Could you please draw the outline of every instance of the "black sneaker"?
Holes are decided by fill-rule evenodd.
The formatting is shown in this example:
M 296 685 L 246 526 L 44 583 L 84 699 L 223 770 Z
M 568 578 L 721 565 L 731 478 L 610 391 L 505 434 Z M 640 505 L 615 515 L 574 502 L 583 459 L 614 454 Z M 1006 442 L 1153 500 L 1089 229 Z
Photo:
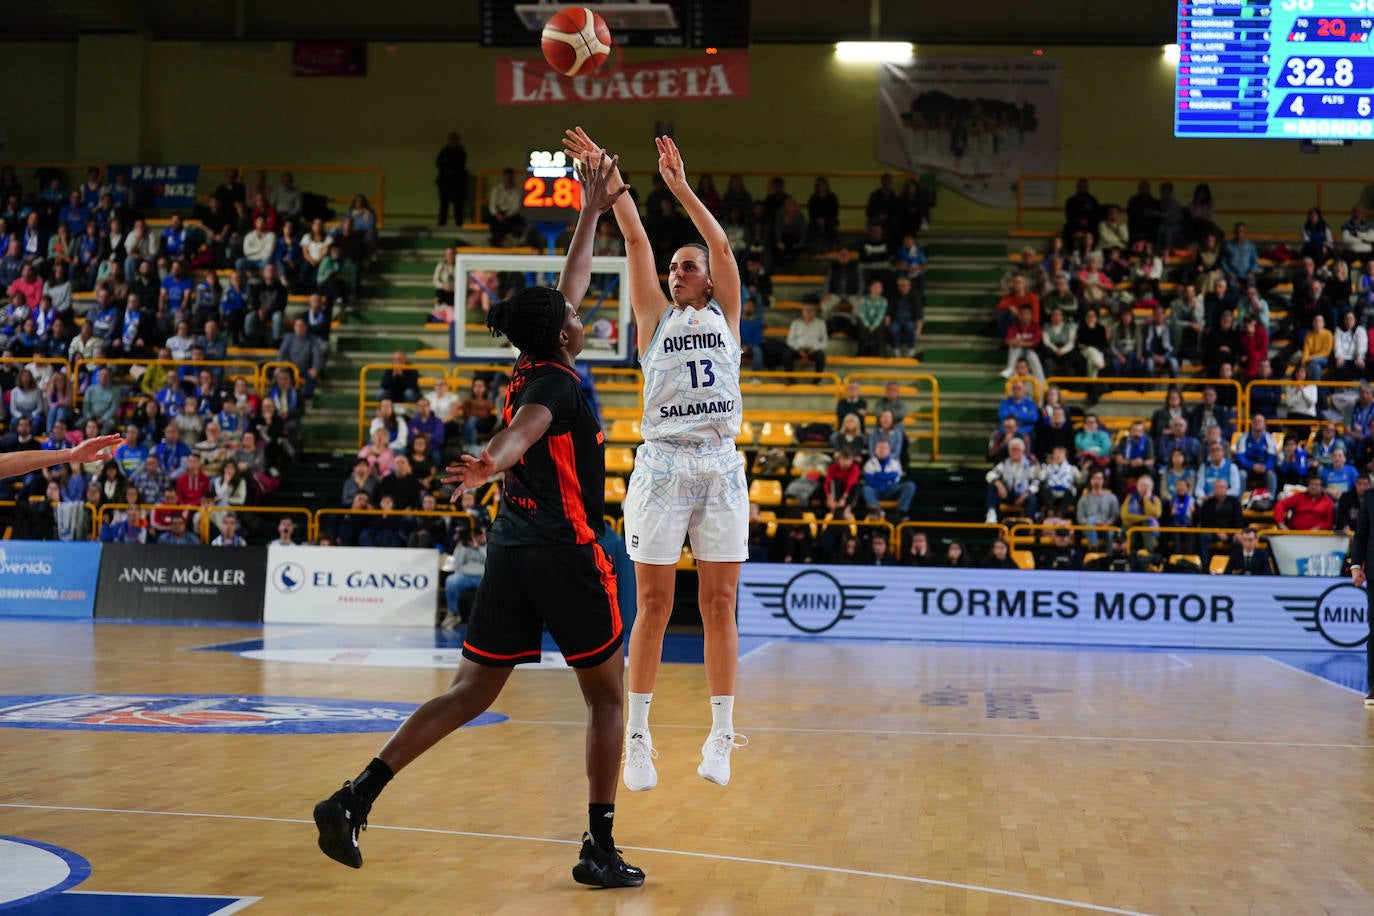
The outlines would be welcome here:
M 321 850 L 332 859 L 355 869 L 363 867 L 358 841 L 359 831 L 366 829 L 366 820 L 371 804 L 353 794 L 351 782 L 345 781 L 342 788 L 329 798 L 317 804 L 314 809 L 314 819 L 319 831 L 318 843 Z
M 1374 707 L 1374 689 L 1372 689 L 1367 695 L 1365 699 L 1365 705 L 1367 706 Z
M 573 878 L 580 884 L 606 888 L 623 887 L 638 887 L 644 883 L 645 876 L 643 871 L 624 862 L 619 850 L 606 850 L 596 845 L 588 834 L 584 833 L 579 862 L 572 870 Z

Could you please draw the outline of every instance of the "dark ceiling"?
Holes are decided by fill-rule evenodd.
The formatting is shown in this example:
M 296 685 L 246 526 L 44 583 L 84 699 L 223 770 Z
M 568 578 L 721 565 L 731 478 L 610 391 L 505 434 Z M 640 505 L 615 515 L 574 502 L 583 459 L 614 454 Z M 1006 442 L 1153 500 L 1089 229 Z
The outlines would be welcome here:
M 404 3 L 379 3 L 374 0 L 17 0 L 5 4 L 3 39 L 71 39 L 84 32 L 142 31 L 153 39 L 235 40 L 326 38 L 374 40 L 476 41 L 478 28 L 478 0 L 410 0 Z M 968 4 L 922 0 L 752 0 L 752 39 L 755 43 L 822 42 L 844 39 L 886 38 L 928 43 L 1039 45 L 1062 44 L 1163 44 L 1174 40 L 1176 4 L 1159 0 L 1128 4 L 1105 3 L 1100 0 L 989 0 Z

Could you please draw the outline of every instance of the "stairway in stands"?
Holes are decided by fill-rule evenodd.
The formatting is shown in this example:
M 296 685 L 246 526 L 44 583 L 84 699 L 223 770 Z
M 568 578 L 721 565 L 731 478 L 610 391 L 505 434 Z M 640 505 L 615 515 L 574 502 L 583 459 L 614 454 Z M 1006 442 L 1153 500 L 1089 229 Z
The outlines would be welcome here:
M 944 233 L 936 231 L 922 238 L 929 257 L 925 332 L 919 345 L 924 355 L 917 371 L 935 375 L 941 383 L 941 461 L 930 463 L 928 451 L 912 467 L 924 518 L 981 519 L 986 439 L 995 424 L 996 405 L 1002 394 L 1002 358 L 992 318 L 996 289 L 1014 242 L 1005 236 Z M 389 362 L 393 350 L 447 349 L 447 334 L 424 328 L 432 303 L 431 272 L 455 233 L 420 228 L 382 231 L 380 257 L 365 274 L 363 294 L 335 332 L 325 378 L 302 426 L 305 451 L 300 469 L 272 501 L 278 504 L 334 505 L 358 444 L 358 371 L 366 364 Z M 798 302 L 804 294 L 818 292 L 826 261 L 804 258 L 775 279 L 775 302 Z M 765 316 L 768 326 L 786 327 L 798 312 L 776 307 Z M 805 409 L 833 412 L 833 397 L 821 393 Z M 460 232 L 456 236 L 472 246 L 486 243 L 480 233 Z M 850 345 L 835 340 L 831 351 L 843 354 Z M 602 402 L 615 405 L 617 397 L 608 394 Z M 809 278 L 797 283 L 787 277 Z

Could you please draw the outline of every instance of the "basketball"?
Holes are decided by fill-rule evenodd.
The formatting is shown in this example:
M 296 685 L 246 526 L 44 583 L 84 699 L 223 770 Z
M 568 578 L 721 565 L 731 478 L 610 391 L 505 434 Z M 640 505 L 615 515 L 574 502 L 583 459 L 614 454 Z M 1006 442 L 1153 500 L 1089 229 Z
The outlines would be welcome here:
M 609 29 L 601 16 L 586 7 L 565 7 L 552 16 L 545 25 L 542 34 L 542 49 L 547 62 L 557 71 L 567 76 L 574 76 L 593 73 L 603 65 L 611 50 L 612 41 Z

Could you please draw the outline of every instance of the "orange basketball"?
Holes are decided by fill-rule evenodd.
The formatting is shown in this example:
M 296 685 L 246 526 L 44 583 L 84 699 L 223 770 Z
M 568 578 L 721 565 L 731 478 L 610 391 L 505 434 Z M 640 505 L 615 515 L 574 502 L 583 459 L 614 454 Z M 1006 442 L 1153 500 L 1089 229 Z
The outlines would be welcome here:
M 547 62 L 557 71 L 567 76 L 592 74 L 603 65 L 611 51 L 612 41 L 610 32 L 605 22 L 597 13 L 586 7 L 569 6 L 562 9 L 549 19 L 542 32 L 542 49 Z

